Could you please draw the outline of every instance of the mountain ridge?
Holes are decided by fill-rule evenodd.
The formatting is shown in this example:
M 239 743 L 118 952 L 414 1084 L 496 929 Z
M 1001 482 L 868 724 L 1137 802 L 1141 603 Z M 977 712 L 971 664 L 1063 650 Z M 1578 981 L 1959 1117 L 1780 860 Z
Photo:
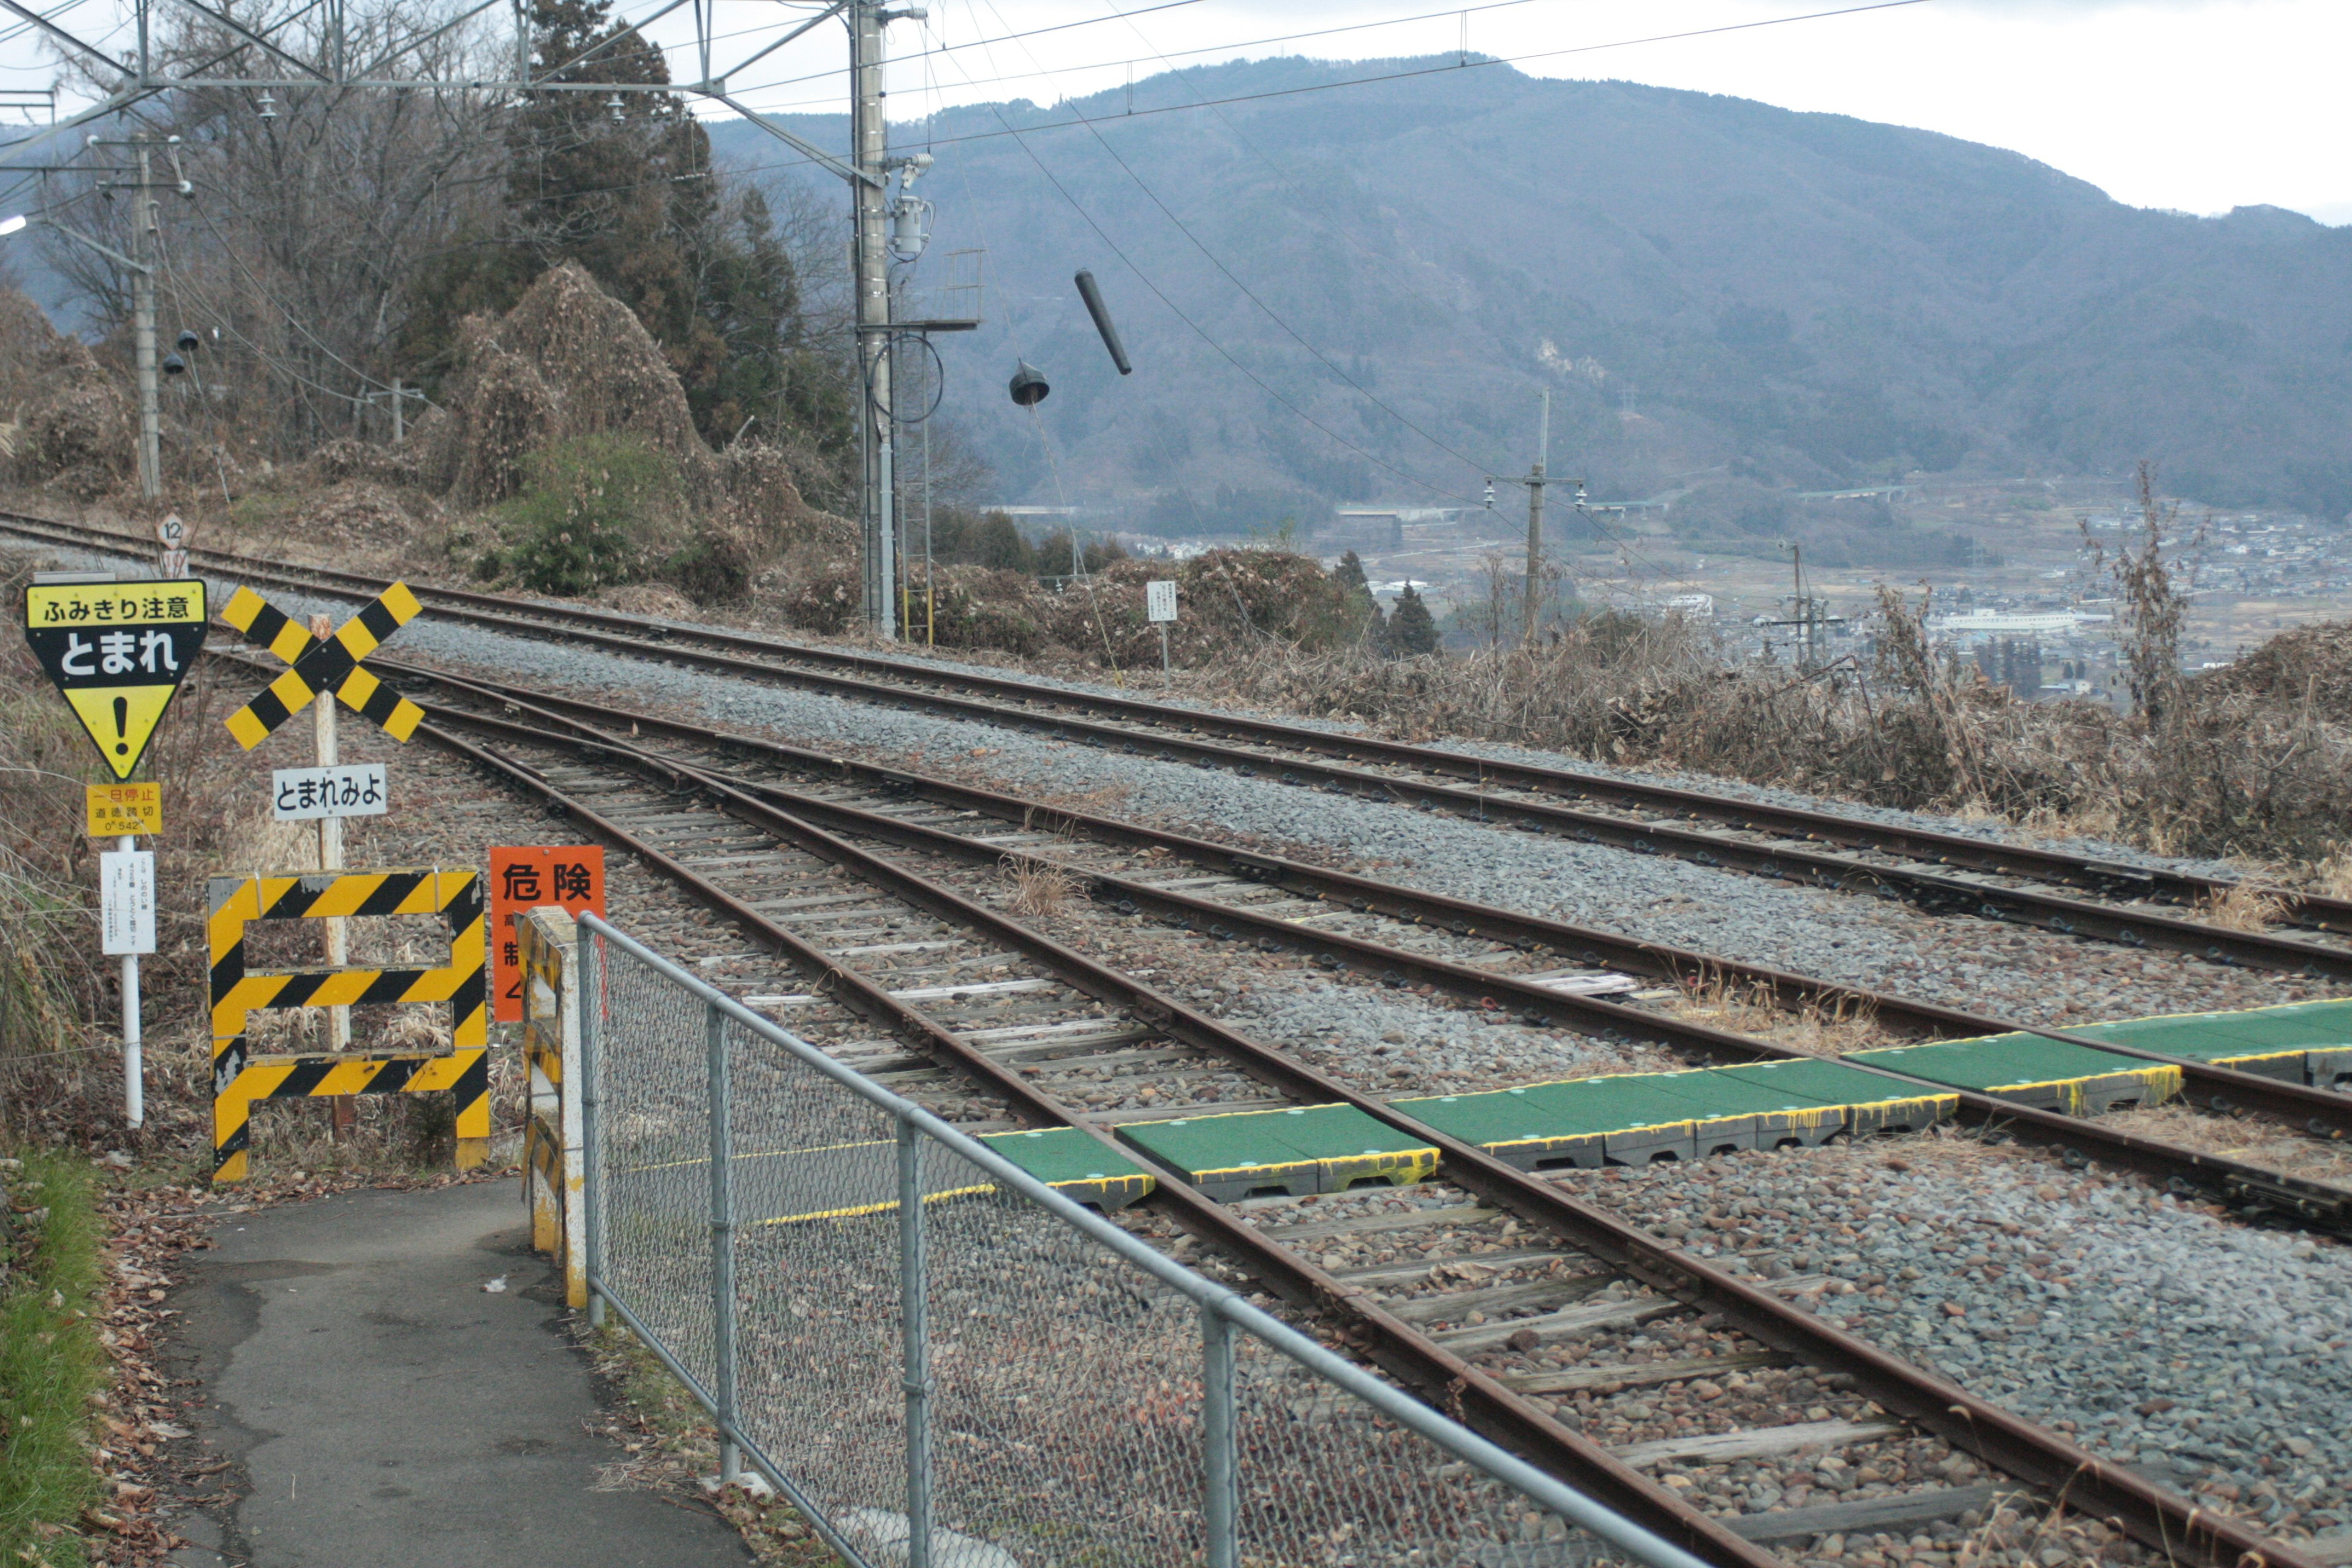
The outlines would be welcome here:
M 1457 503 L 1530 459 L 1536 389 L 1554 391 L 1553 470 L 1586 472 L 1598 494 L 1648 495 L 1677 473 L 1718 468 L 1770 488 L 1821 489 L 1961 468 L 2118 473 L 2153 458 L 2176 493 L 2343 515 L 2352 490 L 2352 234 L 2274 207 L 2203 217 L 2124 206 L 2088 183 L 2019 153 L 1929 132 L 1624 81 L 1530 78 L 1499 64 L 1320 91 L 1351 78 L 1429 61 L 1326 63 L 1291 58 L 1168 73 L 1123 88 L 1047 108 L 1025 101 L 947 110 L 929 125 L 939 163 L 920 187 L 939 205 L 933 251 L 987 245 L 992 322 L 944 350 L 950 411 L 996 466 L 1007 498 L 1113 504 L 1161 527 L 1346 499 Z M 1066 280 L 1082 265 L 1103 280 L 1139 370 L 1125 384 L 1109 370 Z M 1045 366 L 1056 387 L 1030 430 L 1002 393 L 1016 354 Z M 1181 322 L 1151 285 L 1265 383 L 1334 434 L 1289 413 Z M 1324 357 L 1304 351 L 1202 255 L 1194 236 Z M 779 121 L 824 146 L 840 142 L 838 117 Z M 719 145 L 742 153 L 767 139 L 746 124 L 714 129 Z M 1192 96 L 1243 101 L 1169 113 Z

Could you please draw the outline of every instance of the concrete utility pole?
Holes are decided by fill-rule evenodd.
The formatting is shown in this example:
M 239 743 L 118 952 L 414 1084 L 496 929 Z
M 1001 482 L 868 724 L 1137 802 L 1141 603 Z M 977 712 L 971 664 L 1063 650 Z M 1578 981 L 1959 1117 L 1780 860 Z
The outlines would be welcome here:
M 1536 645 L 1540 592 L 1543 501 L 1548 460 L 1549 393 L 1546 388 L 1541 393 L 1538 452 L 1528 480 L 1529 501 L 1523 615 L 1523 645 L 1530 648 Z
M 865 391 L 861 414 L 864 462 L 862 506 L 865 617 L 869 633 L 887 640 L 898 635 L 891 363 L 887 126 L 883 28 L 903 13 L 888 11 L 876 0 L 849 0 L 853 102 L 851 162 L 856 170 L 853 256 L 856 294 L 856 335 Z
M 159 374 L 155 334 L 155 294 L 147 237 L 156 229 L 155 203 L 150 193 L 152 175 L 150 150 L 142 143 L 137 147 L 139 183 L 131 238 L 134 325 L 134 350 L 141 421 L 138 465 L 142 498 L 152 501 L 161 497 Z

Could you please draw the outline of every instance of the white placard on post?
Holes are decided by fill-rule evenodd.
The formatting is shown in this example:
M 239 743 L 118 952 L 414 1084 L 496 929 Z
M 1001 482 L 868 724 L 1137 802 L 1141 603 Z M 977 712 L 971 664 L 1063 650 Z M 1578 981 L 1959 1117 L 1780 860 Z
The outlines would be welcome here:
M 1177 598 L 1178 584 L 1171 579 L 1147 582 L 1147 613 L 1149 623 L 1174 622 L 1178 617 Z
M 100 858 L 102 953 L 111 956 L 151 954 L 155 952 L 155 888 L 154 858 L 152 851 L 132 849 L 102 852 Z
M 273 770 L 273 814 L 278 820 L 289 821 L 386 814 L 388 807 L 388 782 L 385 763 L 367 763 Z

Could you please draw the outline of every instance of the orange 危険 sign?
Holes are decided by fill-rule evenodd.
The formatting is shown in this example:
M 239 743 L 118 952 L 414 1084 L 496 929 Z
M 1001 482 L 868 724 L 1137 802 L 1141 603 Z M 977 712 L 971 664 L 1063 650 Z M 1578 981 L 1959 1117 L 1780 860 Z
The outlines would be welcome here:
M 523 977 L 516 923 L 532 909 L 553 905 L 575 915 L 585 910 L 606 915 L 604 850 L 599 846 L 544 846 L 537 847 L 493 847 L 489 852 L 489 899 L 493 1017 L 499 1021 L 521 1021 Z

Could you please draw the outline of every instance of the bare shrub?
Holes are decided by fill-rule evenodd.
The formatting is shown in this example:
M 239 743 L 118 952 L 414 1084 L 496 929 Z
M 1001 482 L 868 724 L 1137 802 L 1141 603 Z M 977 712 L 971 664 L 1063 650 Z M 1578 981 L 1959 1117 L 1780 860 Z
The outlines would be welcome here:
M 1232 648 L 1210 669 L 1213 689 L 1228 700 L 1362 722 L 1402 740 L 1467 736 L 1535 746 L 1617 763 L 1685 768 L 1895 807 L 1981 812 L 2051 833 L 2098 834 L 2168 852 L 2313 863 L 2339 853 L 2352 813 L 2352 731 L 2310 702 L 2284 704 L 2201 678 L 2179 680 L 2168 699 L 2150 677 L 2158 716 L 2127 716 L 2089 701 L 2022 702 L 1933 648 L 1925 629 L 1928 602 L 1882 589 L 1876 653 L 1868 667 L 1848 659 L 1807 675 L 1784 665 L 1733 661 L 1706 627 L 1608 612 L 1576 623 L 1539 647 L 1486 647 L 1460 656 L 1387 659 L 1353 646 L 1317 653 L 1268 640 Z M 2143 599 L 2159 608 L 2180 598 L 2179 589 L 2146 584 Z M 2161 642 L 2161 617 L 2151 612 L 2150 638 Z

